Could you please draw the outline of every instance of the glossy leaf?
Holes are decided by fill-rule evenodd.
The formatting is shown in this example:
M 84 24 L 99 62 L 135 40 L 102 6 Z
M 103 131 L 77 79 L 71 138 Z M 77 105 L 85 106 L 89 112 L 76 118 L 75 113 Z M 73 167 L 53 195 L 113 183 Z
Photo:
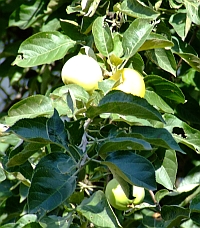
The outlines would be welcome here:
M 13 65 L 17 65 L 21 67 L 31 67 L 44 64 L 49 64 L 64 57 L 68 52 L 72 48 L 75 46 L 76 42 L 72 40 L 68 37 L 59 32 L 55 31 L 51 32 L 47 31 L 49 32 L 40 32 L 36 34 L 33 35 L 24 41 L 22 43 L 20 46 L 18 51 L 19 55 L 18 55 L 13 63 Z
M 76 177 L 71 175 L 72 170 L 75 168 L 73 161 L 70 157 L 65 154 L 61 153 L 52 153 L 42 158 L 39 162 L 34 171 L 31 183 L 31 186 L 29 190 L 28 201 L 28 207 L 29 213 L 39 213 L 42 217 L 46 213 L 54 209 L 67 199 L 70 195 L 74 192 L 76 184 Z M 65 166 L 65 170 L 62 169 L 63 166 Z
M 131 151 L 115 151 L 117 152 L 112 152 L 107 156 L 105 160 L 102 164 L 107 165 L 113 174 L 113 175 L 117 174 L 118 175 L 130 184 L 135 185 L 146 188 L 147 189 L 155 190 L 156 188 L 155 175 L 155 171 L 153 165 L 145 158 L 139 155 L 138 155 Z
M 92 28 L 92 33 L 94 37 L 95 44 L 100 53 L 106 56 L 107 56 L 113 51 L 114 45 L 112 35 L 109 27 L 107 23 L 105 22 L 104 21 L 105 17 L 98 17 L 94 22 Z
M 135 54 L 137 53 L 137 52 L 144 43 L 149 35 L 153 28 L 153 26 L 148 19 L 141 19 L 137 18 L 139 19 L 135 19 L 130 25 L 128 29 L 124 32 L 122 40 L 122 45 L 124 52 L 125 56 L 123 57 L 128 58 L 129 58 Z
M 77 210 L 81 215 L 85 217 L 95 225 L 95 226 L 105 228 L 109 227 L 110 228 L 121 227 L 117 218 L 113 212 L 113 211 L 109 205 L 105 196 L 103 192 L 99 190 L 100 191 L 97 191 L 90 197 L 83 200 L 81 204 L 77 207 Z
M 132 115 L 139 118 L 150 119 L 159 121 L 163 122 L 163 120 L 161 114 L 155 109 L 144 99 L 136 96 L 119 91 L 111 91 L 100 101 L 98 106 L 96 107 L 90 107 L 87 111 L 86 113 L 88 117 L 93 118 L 98 115 L 104 113 L 117 113 L 123 115 Z

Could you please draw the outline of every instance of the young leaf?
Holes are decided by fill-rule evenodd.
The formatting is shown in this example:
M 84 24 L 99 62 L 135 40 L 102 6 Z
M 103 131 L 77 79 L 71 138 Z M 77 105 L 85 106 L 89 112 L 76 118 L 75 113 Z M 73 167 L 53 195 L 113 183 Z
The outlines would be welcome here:
M 155 20 L 159 15 L 160 14 L 152 9 L 153 8 L 148 7 L 142 3 L 136 0 L 135 1 L 125 0 L 120 4 L 119 11 L 131 17 L 140 18 L 147 18 L 153 20 Z
M 91 107 L 87 110 L 86 114 L 89 118 L 93 118 L 98 115 L 104 113 L 117 113 L 123 115 L 132 115 L 138 117 L 138 118 L 155 120 L 159 121 L 164 122 L 162 117 L 160 113 L 144 99 L 130 94 L 127 94 L 121 91 L 111 91 L 102 98 L 97 107 Z
M 125 32 L 124 32 L 122 40 L 122 45 L 124 52 L 125 58 L 129 58 L 136 54 L 136 53 L 146 40 L 153 28 L 153 24 L 150 24 L 150 20 L 146 19 L 142 19 L 138 18 L 133 21 Z
M 64 57 L 70 49 L 74 47 L 76 44 L 76 42 L 72 40 L 67 36 L 57 31 L 53 31 L 51 32 L 40 32 L 36 34 L 33 35 L 24 41 L 22 43 L 20 46 L 18 51 L 19 55 L 18 55 L 13 63 L 13 65 L 17 65 L 21 67 L 31 67 L 44 64 L 49 64 Z
M 76 184 L 76 177 L 71 175 L 72 171 L 75 167 L 75 165 L 70 157 L 65 154 L 61 153 L 51 153 L 40 160 L 35 169 L 32 177 L 31 184 L 29 191 L 28 200 L 28 207 L 29 213 L 37 213 L 41 216 L 54 209 L 67 199 L 70 195 L 74 192 Z M 62 167 L 65 166 L 65 172 L 63 172 Z
M 111 228 L 122 227 L 119 223 L 119 222 L 116 216 L 108 203 L 106 198 L 103 192 L 99 190 L 100 191 L 97 191 L 89 198 L 84 199 L 81 204 L 77 207 L 77 211 L 83 216 L 85 217 L 90 221 L 97 227 L 107 228 L 107 227 Z
M 156 188 L 155 175 L 155 171 L 153 165 L 145 158 L 139 155 L 138 155 L 131 151 L 114 151 L 116 152 L 111 152 L 106 158 L 104 162 L 102 162 L 102 164 L 107 165 L 113 174 L 113 175 L 117 174 L 130 184 L 135 185 L 146 188 L 146 189 L 155 190 Z
M 105 22 L 104 21 L 105 17 L 99 17 L 97 18 L 96 18 L 92 26 L 92 33 L 94 37 L 95 44 L 97 48 L 102 55 L 107 56 L 113 51 L 114 45 L 112 35 L 109 27 L 107 23 Z

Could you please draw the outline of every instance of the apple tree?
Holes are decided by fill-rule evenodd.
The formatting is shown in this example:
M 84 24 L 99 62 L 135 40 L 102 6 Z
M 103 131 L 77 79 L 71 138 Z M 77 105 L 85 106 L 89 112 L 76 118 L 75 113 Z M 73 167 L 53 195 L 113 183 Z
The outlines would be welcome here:
M 32 228 L 59 227 L 63 228 L 90 227 L 123 228 L 134 227 L 143 228 L 162 227 L 166 228 L 175 227 L 200 227 L 200 165 L 199 161 L 200 145 L 200 57 L 200 2 L 196 0 L 143 0 L 70 0 L 0 0 L 0 20 L 1 24 L 0 37 L 0 155 L 0 227 L 5 228 Z M 78 54 L 89 55 L 97 61 L 102 70 L 103 80 L 98 83 L 98 88 L 90 94 L 78 84 L 63 84 L 61 77 L 61 70 L 66 61 Z M 127 197 L 131 197 L 131 189 L 133 184 L 145 189 L 145 197 L 143 202 L 124 211 L 112 207 L 105 195 L 106 184 L 114 177 L 119 181 Z M 109 79 L 117 70 L 125 68 L 133 69 L 143 75 L 146 89 L 144 98 L 113 88 L 122 82 Z M 79 68 L 78 61 L 74 67 Z

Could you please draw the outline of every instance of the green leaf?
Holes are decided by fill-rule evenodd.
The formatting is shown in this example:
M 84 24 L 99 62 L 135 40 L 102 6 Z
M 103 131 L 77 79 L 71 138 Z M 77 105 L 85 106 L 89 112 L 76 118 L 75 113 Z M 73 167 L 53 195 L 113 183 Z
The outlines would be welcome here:
M 109 153 L 109 154 L 106 159 L 102 164 L 107 165 L 113 174 L 114 175 L 116 174 L 132 185 L 135 185 L 146 188 L 146 189 L 155 190 L 156 188 L 155 176 L 155 172 L 154 168 L 150 162 L 145 158 L 139 155 L 138 155 L 131 151 L 117 151 Z
M 25 4 L 20 5 L 10 16 L 9 25 L 9 27 L 13 26 L 17 26 L 22 29 L 26 29 L 33 25 L 35 23 L 40 19 L 41 19 L 45 16 L 44 11 L 47 5 L 47 1 L 46 0 L 41 2 L 40 0 L 36 0 L 34 1 L 30 1 Z
M 23 228 L 28 226 L 25 226 L 29 224 L 29 223 L 33 223 L 37 221 L 37 216 L 33 214 L 27 214 L 23 216 L 16 222 L 18 228 L 23 227 Z M 38 226 L 35 226 L 35 228 L 40 227 L 38 223 Z M 34 228 L 34 226 L 32 227 Z
M 135 19 L 129 26 L 128 29 L 124 32 L 122 40 L 122 45 L 124 52 L 125 56 L 123 57 L 128 58 L 129 58 L 135 54 L 137 53 L 140 48 L 144 43 L 149 35 L 153 28 L 153 26 L 148 19 L 143 19 L 137 18 L 139 19 Z
M 138 135 L 144 140 L 158 147 L 161 147 L 178 151 L 184 153 L 182 149 L 179 146 L 170 133 L 170 132 L 163 128 L 156 128 L 148 126 L 133 126 L 132 128 L 131 126 L 132 132 L 132 133 Z
M 176 54 L 182 58 L 185 62 L 197 71 L 200 72 L 200 58 L 194 55 L 195 54 L 187 53 L 180 53 L 174 52 L 174 54 Z
M 200 25 L 200 15 L 199 17 L 200 6 L 199 1 L 188 0 L 184 0 L 183 3 L 185 5 L 187 13 L 188 16 L 193 23 L 197 25 Z
M 165 114 L 164 116 L 166 123 L 166 129 L 167 129 L 172 133 L 175 127 L 176 128 L 181 129 L 182 133 L 182 135 L 174 134 L 173 136 L 176 140 L 179 144 L 179 142 L 183 144 L 184 144 L 198 153 L 200 153 L 200 140 L 199 142 L 200 135 L 200 131 L 191 127 L 186 123 L 174 116 L 169 114 Z
M 103 142 L 99 147 L 99 151 L 98 152 L 101 157 L 105 157 L 108 152 L 110 152 L 120 150 L 151 150 L 152 148 L 150 144 L 144 140 L 131 137 L 118 137 L 116 138 L 112 138 L 107 141 Z
M 198 212 L 192 212 L 190 213 L 190 217 L 194 222 L 195 224 L 199 226 L 200 224 L 200 213 Z
M 75 164 L 71 158 L 65 154 L 61 153 L 52 153 L 42 158 L 37 165 L 34 171 L 29 191 L 28 200 L 28 207 L 29 213 L 37 213 L 41 216 L 57 207 L 63 202 L 74 192 L 76 184 L 76 177 L 71 175 L 75 168 Z
M 144 79 L 146 87 L 150 87 L 152 89 L 160 96 L 167 99 L 175 101 L 177 103 L 183 103 L 185 102 L 185 98 L 183 93 L 179 87 L 177 85 L 170 81 L 162 77 L 155 75 L 150 75 L 145 77 L 144 78 Z
M 189 207 L 191 211 L 195 212 L 199 212 L 200 214 L 200 193 L 196 195 L 195 198 L 194 197 L 190 203 L 190 206 Z
M 68 149 L 68 135 L 67 130 L 65 130 L 64 124 L 63 122 L 60 118 L 56 110 L 55 111 L 52 117 L 48 119 L 43 117 L 37 117 L 33 119 L 26 119 L 20 120 L 13 125 L 13 126 L 9 128 L 8 132 L 13 132 L 21 138 L 26 141 L 34 143 L 41 143 L 45 144 L 52 143 L 60 146 L 65 149 Z
M 12 125 L 17 121 L 21 119 L 28 118 L 34 118 L 38 116 L 49 116 L 53 114 L 53 109 L 52 104 L 50 98 L 47 97 L 42 95 L 34 95 L 23 99 L 15 104 L 10 108 L 8 112 L 8 116 L 6 118 L 6 122 L 8 125 Z
M 85 217 L 90 221 L 97 227 L 98 227 L 112 228 L 121 227 L 117 218 L 113 211 L 109 205 L 105 196 L 103 192 L 99 190 L 100 191 L 95 192 L 92 196 L 83 200 L 81 204 L 77 207 L 77 211 L 83 216 Z
M 93 118 L 98 115 L 104 113 L 117 113 L 123 115 L 132 115 L 138 117 L 138 118 L 155 120 L 159 121 L 164 122 L 162 117 L 160 113 L 144 99 L 130 94 L 127 94 L 121 91 L 111 91 L 102 98 L 97 107 L 91 107 L 87 110 L 86 114 L 89 118 Z
M 48 215 L 50 216 L 45 216 L 40 220 L 40 224 L 41 224 L 43 228 L 45 227 L 52 228 L 68 228 L 70 223 L 70 216 L 61 216 L 63 217 L 54 215 Z M 68 214 L 70 215 L 70 213 Z
M 146 18 L 154 20 L 159 16 L 159 13 L 155 11 L 151 8 L 146 6 L 145 4 L 140 2 L 136 0 L 134 1 L 128 0 L 124 0 L 120 6 L 119 9 L 119 11 L 131 17 L 140 18 Z
M 44 64 L 49 64 L 55 61 L 63 58 L 76 44 L 76 42 L 72 40 L 67 36 L 60 33 L 61 32 L 53 31 L 49 31 L 45 32 L 40 32 L 36 34 L 33 35 L 24 41 L 22 43 L 20 46 L 18 51 L 19 55 L 18 55 L 13 63 L 13 65 L 17 65 L 21 67 L 31 67 Z
M 178 164 L 177 163 L 176 152 L 173 150 L 166 150 L 164 157 L 161 164 L 160 163 L 160 167 L 156 169 L 156 179 L 157 183 L 161 184 L 162 185 L 166 188 L 173 191 L 176 179 L 177 169 Z
M 173 228 L 174 226 L 178 226 L 182 219 L 187 218 L 185 219 L 189 218 L 189 209 L 187 209 L 177 206 L 164 205 L 161 210 L 161 214 L 163 219 L 168 222 L 168 228 Z
M 167 48 L 169 49 L 174 45 L 172 41 L 168 40 L 167 38 L 159 34 L 154 33 L 150 33 L 146 40 L 143 44 L 139 49 L 139 51 L 150 50 L 148 49 L 163 48 Z
M 186 25 L 186 21 L 187 17 L 186 12 L 185 10 L 179 10 L 178 13 L 172 15 L 170 18 L 169 22 L 173 27 L 176 32 L 181 38 L 183 40 L 185 40 L 186 37 L 188 32 L 186 28 L 187 28 Z
M 153 91 L 150 91 L 146 90 L 145 94 L 145 98 L 148 102 L 150 104 L 157 107 L 159 109 L 157 110 L 162 110 L 163 112 L 172 113 L 173 115 L 174 111 L 158 94 Z
M 107 23 L 105 22 L 104 21 L 105 17 L 97 17 L 93 23 L 92 28 L 92 33 L 94 37 L 95 44 L 97 48 L 102 55 L 107 56 L 113 51 L 114 45 L 112 35 L 109 27 Z
M 158 49 L 148 50 L 146 52 L 147 56 L 151 61 L 164 70 L 172 74 L 172 75 L 176 76 L 176 68 L 177 68 L 175 59 L 171 51 L 172 50 L 166 50 L 162 48 L 156 48 Z
M 28 143 L 24 148 L 24 149 L 10 158 L 9 159 L 8 163 L 7 164 L 8 169 L 10 167 L 11 167 L 20 165 L 27 161 L 27 159 L 33 155 L 35 153 L 40 151 L 40 147 L 41 148 L 47 144 L 32 143 Z

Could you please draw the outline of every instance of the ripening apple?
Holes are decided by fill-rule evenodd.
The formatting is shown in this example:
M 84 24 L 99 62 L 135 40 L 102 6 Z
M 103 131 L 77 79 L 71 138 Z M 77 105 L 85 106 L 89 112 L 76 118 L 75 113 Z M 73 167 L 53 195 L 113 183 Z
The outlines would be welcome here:
M 143 200 L 145 195 L 145 191 L 144 188 L 132 185 L 133 189 L 132 193 L 133 199 L 128 199 L 126 195 L 118 181 L 114 178 L 110 181 L 109 181 L 106 187 L 105 194 L 108 201 L 113 207 L 119 210 L 123 210 L 124 211 L 129 209 L 135 205 L 141 204 Z
M 143 78 L 143 77 L 140 73 L 133 69 L 128 68 L 124 68 L 115 72 L 110 78 L 111 79 L 117 82 L 118 81 L 119 83 L 120 84 L 113 88 L 115 90 L 120 90 L 126 93 L 130 93 L 136 96 L 142 97 L 142 99 L 145 95 L 145 84 Z
M 84 88 L 86 91 L 91 92 L 98 88 L 98 82 L 102 81 L 103 80 L 102 71 L 97 61 L 91 57 L 87 55 L 76 55 L 69 59 L 64 65 L 62 69 L 61 76 L 64 83 L 65 84 L 76 84 Z

